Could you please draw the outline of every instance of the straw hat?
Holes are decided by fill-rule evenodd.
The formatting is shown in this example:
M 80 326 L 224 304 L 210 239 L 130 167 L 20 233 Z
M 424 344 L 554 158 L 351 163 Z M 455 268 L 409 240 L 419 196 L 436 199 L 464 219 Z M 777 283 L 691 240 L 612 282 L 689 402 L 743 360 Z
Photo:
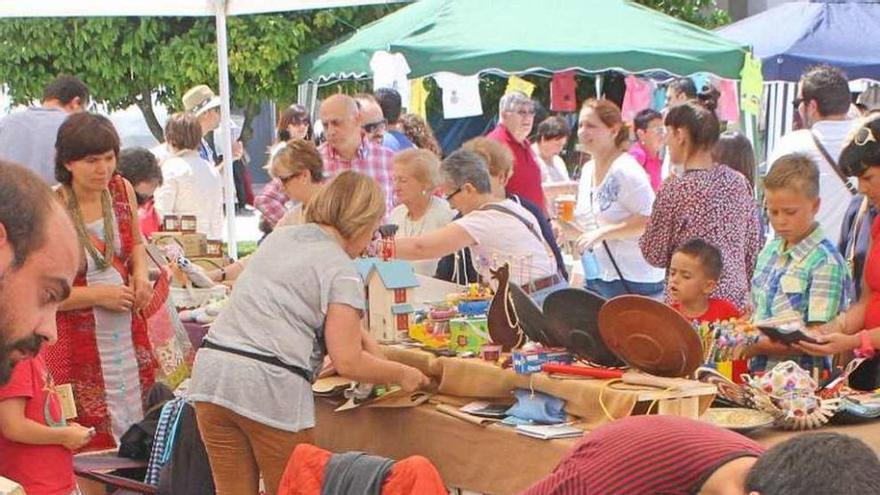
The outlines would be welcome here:
M 220 106 L 220 98 L 206 85 L 199 85 L 190 89 L 183 95 L 182 100 L 184 106 L 184 110 L 189 113 L 199 116 L 206 111 Z

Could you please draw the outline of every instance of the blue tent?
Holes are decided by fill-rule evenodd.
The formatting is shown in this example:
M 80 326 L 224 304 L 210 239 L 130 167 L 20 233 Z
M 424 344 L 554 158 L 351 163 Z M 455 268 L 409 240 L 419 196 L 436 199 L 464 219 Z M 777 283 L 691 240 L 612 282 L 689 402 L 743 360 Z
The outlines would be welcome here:
M 872 41 L 871 34 L 880 31 L 880 0 L 814 0 L 810 2 L 789 2 L 717 30 L 717 34 L 728 39 L 752 46 L 754 55 L 762 59 L 764 80 L 769 81 L 797 81 L 807 67 L 822 63 L 830 64 L 844 69 L 850 79 L 868 78 L 880 80 L 880 53 Z

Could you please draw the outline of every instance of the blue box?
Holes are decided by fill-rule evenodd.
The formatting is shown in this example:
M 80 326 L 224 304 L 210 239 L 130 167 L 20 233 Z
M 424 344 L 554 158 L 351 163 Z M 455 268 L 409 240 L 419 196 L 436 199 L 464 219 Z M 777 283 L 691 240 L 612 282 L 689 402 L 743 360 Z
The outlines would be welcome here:
M 512 359 L 514 371 L 519 374 L 529 374 L 541 371 L 543 364 L 547 363 L 562 364 L 571 364 L 572 360 L 571 354 L 565 348 L 540 348 L 540 349 L 528 351 L 518 350 L 514 350 Z

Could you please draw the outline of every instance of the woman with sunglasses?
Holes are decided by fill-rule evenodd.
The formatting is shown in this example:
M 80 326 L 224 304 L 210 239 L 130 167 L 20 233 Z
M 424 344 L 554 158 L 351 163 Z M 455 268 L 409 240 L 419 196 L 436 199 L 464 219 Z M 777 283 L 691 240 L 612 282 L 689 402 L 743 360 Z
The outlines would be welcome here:
M 286 145 L 289 140 L 313 140 L 313 130 L 307 109 L 303 105 L 295 104 L 290 106 L 282 112 L 278 120 L 276 132 L 276 141 L 270 149 L 268 163 L 270 167 L 275 157 Z M 270 233 L 287 211 L 288 198 L 286 194 L 284 185 L 277 179 L 272 179 L 254 199 L 254 205 L 260 212 L 262 216 L 259 228 L 266 234 Z
M 278 229 L 284 226 L 299 225 L 304 223 L 304 208 L 321 188 L 324 182 L 324 174 L 323 165 L 319 152 L 312 141 L 301 139 L 291 139 L 273 158 L 267 168 L 271 176 L 281 184 L 285 202 L 292 201 L 298 203 L 280 219 L 274 228 Z M 230 265 L 221 269 L 210 272 L 209 277 L 216 282 L 233 281 L 244 271 L 250 257 L 245 257 Z
M 874 355 L 876 348 L 880 347 L 880 223 L 875 221 L 871 228 L 871 239 L 861 282 L 862 290 L 859 300 L 833 320 L 817 329 L 817 344 L 803 342 L 794 345 L 800 350 L 818 356 L 831 355 L 854 349 L 856 356 L 869 357 Z M 876 117 L 863 123 L 854 134 L 841 153 L 839 164 L 843 172 L 848 176 L 858 178 L 859 191 L 865 196 L 873 207 L 880 207 L 880 132 L 880 119 Z
M 154 154 L 142 147 L 133 147 L 121 150 L 118 160 L 118 173 L 132 184 L 137 200 L 139 221 L 142 234 L 147 240 L 152 233 L 160 230 L 160 219 L 155 209 L 153 194 L 163 183 L 162 171 Z
M 549 294 L 567 286 L 567 282 L 558 272 L 552 253 L 543 239 L 538 221 L 530 212 L 511 199 L 502 199 L 494 195 L 487 165 L 481 154 L 466 150 L 458 150 L 442 161 L 441 171 L 442 179 L 441 187 L 449 204 L 462 213 L 462 217 L 436 230 L 414 237 L 398 238 L 396 244 L 396 254 L 398 258 L 412 260 L 435 259 L 469 248 L 473 251 L 475 267 L 486 283 L 491 279 L 490 270 L 509 263 L 510 282 L 519 285 L 540 305 Z

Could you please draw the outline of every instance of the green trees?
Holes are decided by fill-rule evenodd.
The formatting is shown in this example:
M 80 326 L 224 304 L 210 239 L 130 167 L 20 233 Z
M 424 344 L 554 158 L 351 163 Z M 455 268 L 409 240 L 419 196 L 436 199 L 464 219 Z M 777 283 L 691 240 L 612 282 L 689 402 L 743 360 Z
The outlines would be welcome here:
M 55 75 L 61 73 L 75 74 L 88 84 L 95 100 L 113 110 L 138 105 L 153 135 L 161 141 L 162 129 L 153 112 L 154 99 L 174 109 L 180 108 L 180 95 L 191 86 L 204 83 L 217 90 L 217 67 L 214 19 L 208 18 L 113 17 L 115 18 L 0 19 L 0 85 L 4 85 L 15 103 L 27 103 L 40 98 L 45 84 Z M 233 105 L 245 109 L 246 127 L 262 100 L 293 101 L 296 95 L 295 66 L 297 57 L 391 11 L 399 6 L 375 6 L 325 11 L 234 17 L 228 19 L 230 80 Z

